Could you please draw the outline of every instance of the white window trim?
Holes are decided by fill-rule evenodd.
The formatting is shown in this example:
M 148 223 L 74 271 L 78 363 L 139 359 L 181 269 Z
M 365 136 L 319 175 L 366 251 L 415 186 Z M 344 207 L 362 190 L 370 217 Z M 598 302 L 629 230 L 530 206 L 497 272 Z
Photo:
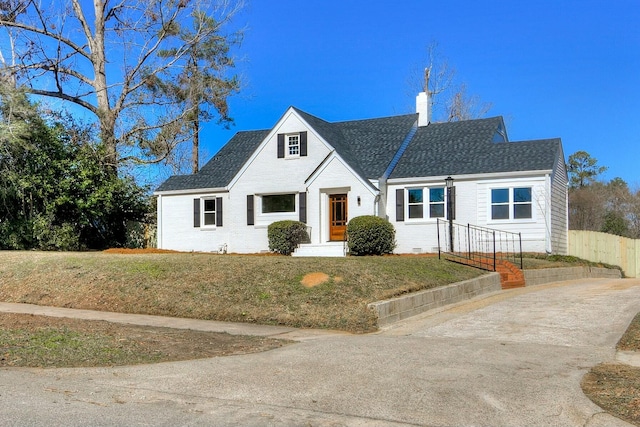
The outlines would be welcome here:
M 405 187 L 405 222 L 410 223 L 431 223 L 436 222 L 438 218 L 445 219 L 447 218 L 447 195 L 446 188 L 441 185 L 433 185 L 431 186 L 417 186 Z M 444 216 L 440 217 L 431 217 L 430 214 L 431 210 L 430 193 L 430 189 L 437 189 L 442 187 L 444 190 L 444 201 L 442 202 L 444 205 Z M 422 198 L 423 214 L 422 218 L 410 218 L 409 213 L 409 190 L 423 190 Z M 414 203 L 413 205 L 418 205 Z
M 256 224 L 261 221 L 274 221 L 282 219 L 297 219 L 299 215 L 299 201 L 298 192 L 284 192 L 282 193 L 272 193 L 256 194 L 255 196 L 256 202 L 254 207 L 256 216 Z M 286 212 L 281 212 L 263 213 L 262 202 L 264 196 L 291 195 L 289 194 L 294 194 L 294 211 Z
M 216 227 L 217 210 L 217 206 L 216 196 L 208 196 L 200 198 L 200 229 L 215 229 Z M 213 224 L 205 224 L 205 213 L 213 213 L 214 221 L 213 219 Z M 214 211 L 205 211 L 206 200 L 208 201 L 211 200 L 214 202 Z
M 289 158 L 290 159 L 296 158 L 300 158 L 301 144 L 301 140 L 300 133 L 292 133 L 290 134 L 285 134 L 284 141 L 285 159 Z M 290 140 L 297 137 L 297 145 L 296 143 L 297 150 L 297 154 L 290 154 L 290 147 L 291 149 Z
M 535 198 L 534 187 L 533 185 L 522 184 L 524 185 L 497 185 L 488 187 L 487 197 L 488 199 L 487 208 L 488 206 L 487 215 L 487 224 L 493 224 L 518 223 L 529 223 L 536 222 L 536 210 L 534 202 Z M 517 205 L 528 204 L 525 202 L 514 202 L 514 188 L 529 188 L 531 191 L 531 214 L 531 218 L 520 218 L 518 219 L 514 218 L 514 206 Z M 497 189 L 508 189 L 509 197 L 508 203 L 502 204 L 508 206 L 509 218 L 507 219 L 492 219 L 492 209 L 493 205 L 492 200 L 492 191 Z

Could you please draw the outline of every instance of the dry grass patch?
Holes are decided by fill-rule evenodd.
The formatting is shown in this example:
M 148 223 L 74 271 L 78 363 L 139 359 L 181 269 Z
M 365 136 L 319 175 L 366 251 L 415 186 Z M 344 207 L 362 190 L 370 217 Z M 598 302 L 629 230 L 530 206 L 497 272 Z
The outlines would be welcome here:
M 368 303 L 397 296 L 401 294 L 445 285 L 483 275 L 483 271 L 429 257 L 398 257 L 297 258 L 281 256 L 219 255 L 192 253 L 150 253 L 135 254 L 103 253 L 0 252 L 0 300 L 5 301 L 88 309 L 227 321 L 249 322 L 297 327 L 337 329 L 355 332 L 368 332 L 376 329 L 375 314 L 366 308 Z M 300 283 L 308 273 L 325 273 L 330 279 L 311 287 Z
M 305 287 L 313 287 L 327 282 L 330 278 L 330 276 L 324 273 L 320 272 L 307 273 L 302 279 L 301 282 Z
M 605 268 L 615 268 L 619 269 L 619 267 L 606 264 L 588 261 L 574 256 L 560 255 L 553 255 L 533 253 L 525 253 L 523 256 L 523 265 L 524 269 L 536 269 L 553 268 L 570 267 L 587 266 Z
M 619 364 L 601 364 L 591 369 L 584 377 L 581 385 L 586 396 L 599 406 L 612 415 L 627 421 L 640 427 L 640 368 Z
M 274 349 L 289 343 L 288 341 L 250 336 L 238 336 L 222 333 L 116 324 L 102 321 L 91 321 L 19 314 L 10 314 L 0 313 L 0 367 L 86 367 L 109 366 L 176 361 L 252 353 Z
M 640 427 L 640 368 L 616 363 L 610 364 L 601 364 L 591 369 L 584 377 L 581 385 L 586 396 L 609 413 Z M 617 350 L 626 351 L 640 351 L 640 312 L 632 321 L 625 333 L 617 344 Z

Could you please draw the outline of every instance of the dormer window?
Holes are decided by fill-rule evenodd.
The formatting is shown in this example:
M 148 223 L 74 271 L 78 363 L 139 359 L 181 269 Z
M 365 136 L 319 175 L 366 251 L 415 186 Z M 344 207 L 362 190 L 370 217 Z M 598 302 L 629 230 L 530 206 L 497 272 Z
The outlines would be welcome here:
M 295 158 L 307 156 L 307 131 L 303 131 L 298 133 L 280 134 L 277 135 L 277 158 Z
M 508 142 L 508 137 L 507 139 L 506 131 L 502 125 L 503 124 L 500 124 L 497 129 L 492 141 L 493 143 L 497 143 Z
M 298 134 L 285 135 L 286 143 L 286 149 L 287 157 L 300 157 L 300 135 Z

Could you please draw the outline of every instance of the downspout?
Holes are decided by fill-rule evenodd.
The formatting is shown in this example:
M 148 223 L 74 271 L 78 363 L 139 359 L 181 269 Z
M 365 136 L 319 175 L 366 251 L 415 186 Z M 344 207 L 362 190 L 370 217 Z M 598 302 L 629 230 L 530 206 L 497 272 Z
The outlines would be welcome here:
M 418 129 L 418 121 L 416 121 L 403 141 L 384 173 L 379 179 L 379 187 L 380 193 L 378 197 L 378 216 L 388 219 L 386 203 L 388 190 L 387 185 L 387 180 L 397 165 L 417 131 Z
M 381 177 L 378 183 L 379 191 L 378 195 L 374 198 L 374 208 L 376 212 L 376 216 L 387 219 L 386 208 L 386 196 L 387 192 L 386 183 L 386 179 L 383 177 Z
M 379 207 L 381 196 L 380 190 L 377 195 L 376 195 L 374 199 L 373 208 L 374 216 L 379 216 Z

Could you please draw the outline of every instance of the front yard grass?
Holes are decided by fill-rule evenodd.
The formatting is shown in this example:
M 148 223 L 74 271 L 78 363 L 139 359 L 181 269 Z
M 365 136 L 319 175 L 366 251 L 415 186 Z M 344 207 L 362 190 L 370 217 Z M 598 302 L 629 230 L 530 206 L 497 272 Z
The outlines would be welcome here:
M 98 367 L 143 364 L 253 353 L 270 350 L 291 343 L 288 341 L 259 337 L 210 332 L 117 324 L 103 321 L 91 321 L 19 314 L 0 313 L 0 367 L 33 367 L 50 368 L 73 367 Z
M 282 256 L 222 255 L 190 253 L 160 253 L 126 254 L 110 253 L 0 252 L 0 301 L 118 312 L 170 316 L 225 321 L 246 322 L 307 328 L 336 329 L 360 333 L 376 330 L 376 320 L 373 312 L 366 307 L 368 303 L 393 297 L 410 292 L 442 286 L 482 275 L 483 271 L 431 257 L 405 256 L 327 258 L 295 258 Z M 303 279 L 311 273 L 322 273 L 326 279 L 323 283 L 303 284 Z

